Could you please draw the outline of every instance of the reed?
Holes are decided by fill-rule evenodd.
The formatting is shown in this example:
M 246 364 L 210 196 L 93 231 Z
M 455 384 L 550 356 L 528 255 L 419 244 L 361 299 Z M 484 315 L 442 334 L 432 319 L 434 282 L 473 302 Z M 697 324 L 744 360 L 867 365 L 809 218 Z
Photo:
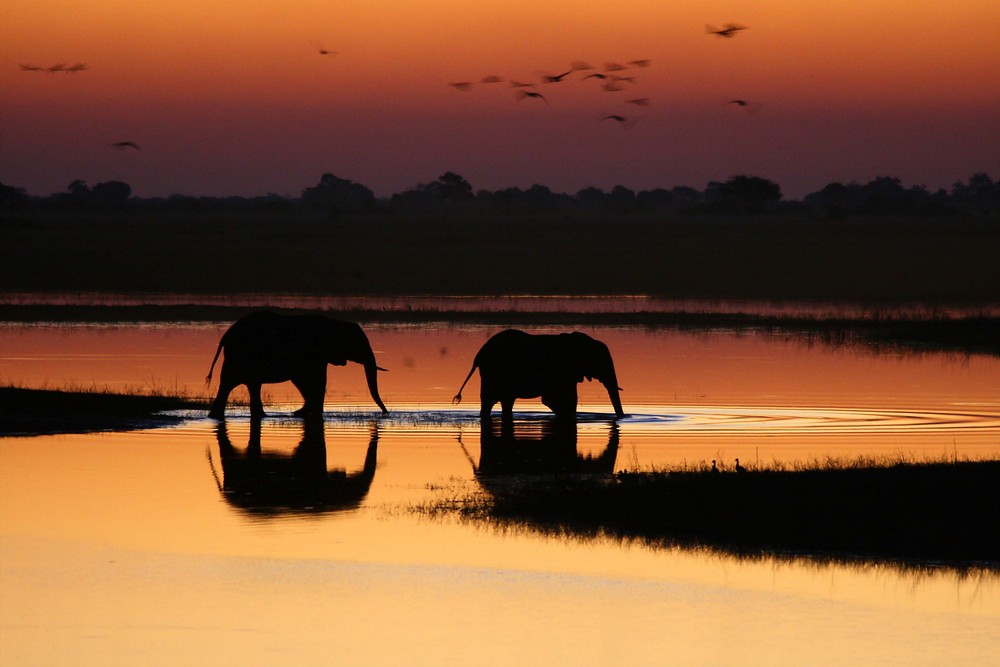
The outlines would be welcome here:
M 99 387 L 71 387 L 60 389 L 33 389 L 7 385 L 0 387 L 0 436 L 32 435 L 58 433 L 83 433 L 96 431 L 137 429 L 180 422 L 183 418 L 163 413 L 170 411 L 208 409 L 207 400 L 171 394 L 154 387 L 135 387 L 122 392 L 115 392 Z
M 995 530 L 1000 511 L 1000 461 L 953 461 L 917 462 L 903 458 L 875 460 L 828 460 L 807 465 L 773 465 L 741 473 L 729 472 L 712 473 L 702 465 L 667 471 L 626 472 L 607 477 L 555 477 L 524 484 L 524 480 L 490 480 L 489 494 L 470 494 L 463 503 L 450 498 L 447 505 L 451 512 L 501 525 L 526 527 L 544 532 L 585 536 L 602 535 L 657 544 L 719 549 L 737 553 L 791 553 L 823 555 L 849 559 L 966 563 L 1000 570 L 1000 531 Z

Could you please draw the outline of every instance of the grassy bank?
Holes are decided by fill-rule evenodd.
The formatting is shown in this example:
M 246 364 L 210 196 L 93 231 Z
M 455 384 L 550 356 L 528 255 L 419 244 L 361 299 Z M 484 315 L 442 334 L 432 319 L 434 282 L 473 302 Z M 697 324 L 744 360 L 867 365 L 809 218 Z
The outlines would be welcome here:
M 0 437 L 62 433 L 83 433 L 96 431 L 136 429 L 178 423 L 180 418 L 162 414 L 166 411 L 188 409 L 207 409 L 207 402 L 163 395 L 123 394 L 100 391 L 67 391 L 32 389 L 6 386 L 0 388 Z
M 812 300 L 841 302 L 995 304 L 1000 293 L 1000 224 L 979 219 L 885 219 L 829 221 L 752 218 L 616 218 L 518 217 L 425 219 L 391 214 L 336 219 L 291 213 L 267 215 L 145 214 L 80 214 L 5 213 L 0 220 L 0 282 L 7 290 L 25 292 L 102 292 L 219 294 L 276 293 L 351 295 L 644 294 L 673 298 L 763 300 Z
M 1000 462 L 901 463 L 885 466 L 827 466 L 804 470 L 770 470 L 741 473 L 682 472 L 626 473 L 608 478 L 553 478 L 545 480 L 488 480 L 488 492 L 446 502 L 430 511 L 457 511 L 466 516 L 507 526 L 523 526 L 543 532 L 587 536 L 601 534 L 659 544 L 704 547 L 745 554 L 797 553 L 844 559 L 943 562 L 1000 567 Z

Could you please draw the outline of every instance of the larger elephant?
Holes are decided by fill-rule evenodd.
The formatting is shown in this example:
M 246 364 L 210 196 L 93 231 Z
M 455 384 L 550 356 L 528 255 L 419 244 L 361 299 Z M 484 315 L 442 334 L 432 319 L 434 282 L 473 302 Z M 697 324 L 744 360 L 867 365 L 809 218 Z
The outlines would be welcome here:
M 388 412 L 378 393 L 377 372 L 384 369 L 378 367 L 368 338 L 358 324 L 315 315 L 288 316 L 270 312 L 258 312 L 238 320 L 222 336 L 207 379 L 210 383 L 219 354 L 225 351 L 218 392 L 208 416 L 219 419 L 223 418 L 229 395 L 239 385 L 246 385 L 250 395 L 251 416 L 259 417 L 264 414 L 261 393 L 262 384 L 291 381 L 303 396 L 304 406 L 295 413 L 303 416 L 321 414 L 326 390 L 328 364 L 343 366 L 350 360 L 364 366 L 369 393 L 383 413 Z
M 597 379 L 606 387 L 617 418 L 624 416 L 614 364 L 607 345 L 585 334 L 578 332 L 549 335 L 534 335 L 518 330 L 505 330 L 491 337 L 477 353 L 470 371 L 453 402 L 461 402 L 461 392 L 477 368 L 480 372 L 481 419 L 488 420 L 494 405 L 499 401 L 505 421 L 512 418 L 515 399 L 541 397 L 542 402 L 559 417 L 575 417 L 577 408 L 577 384 L 585 380 Z

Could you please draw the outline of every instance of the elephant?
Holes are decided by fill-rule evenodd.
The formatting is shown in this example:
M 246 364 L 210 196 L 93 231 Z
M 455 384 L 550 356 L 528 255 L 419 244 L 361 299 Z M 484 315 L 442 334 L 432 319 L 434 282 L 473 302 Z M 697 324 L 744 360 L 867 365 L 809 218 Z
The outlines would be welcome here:
M 351 360 L 364 366 L 369 393 L 384 414 L 388 412 L 378 393 L 377 372 L 386 370 L 377 365 L 369 340 L 357 323 L 336 320 L 319 315 L 284 315 L 265 311 L 251 314 L 235 322 L 222 336 L 206 381 L 210 383 L 216 362 L 225 348 L 218 392 L 209 412 L 210 417 L 222 420 L 230 393 L 237 386 L 245 384 L 250 394 L 251 415 L 258 418 L 264 415 L 261 391 L 261 384 L 291 381 L 303 397 L 305 405 L 294 413 L 301 416 L 322 414 L 327 378 L 326 364 L 342 366 Z
M 482 425 L 480 432 L 480 454 L 478 466 L 466 452 L 473 465 L 473 471 L 478 478 L 499 477 L 514 475 L 549 475 L 586 474 L 611 475 L 614 471 L 620 439 L 618 423 L 611 421 L 607 446 L 598 456 L 580 455 L 577 446 L 577 422 L 556 418 L 551 419 L 511 422 L 504 421 L 498 430 L 494 424 Z
M 321 416 L 303 419 L 303 437 L 291 455 L 263 452 L 261 444 L 261 419 L 251 419 L 248 446 L 242 453 L 231 444 L 225 421 L 219 423 L 216 430 L 222 470 L 222 481 L 217 480 L 219 489 L 229 504 L 251 515 L 273 515 L 285 513 L 316 513 L 349 510 L 359 507 L 369 491 L 376 470 L 378 426 L 373 423 L 362 470 L 350 473 L 343 470 L 328 470 L 324 423 Z
M 614 364 L 608 347 L 603 343 L 579 332 L 550 335 L 534 335 L 518 330 L 509 329 L 497 333 L 484 344 L 475 357 L 471 370 L 453 400 L 456 405 L 462 401 L 461 392 L 477 368 L 480 372 L 481 384 L 481 420 L 489 421 L 493 406 L 499 401 L 501 405 L 503 420 L 512 419 L 514 399 L 541 397 L 542 403 L 548 407 L 559 417 L 575 417 L 577 408 L 577 383 L 597 378 L 606 387 L 617 418 L 624 417 Z

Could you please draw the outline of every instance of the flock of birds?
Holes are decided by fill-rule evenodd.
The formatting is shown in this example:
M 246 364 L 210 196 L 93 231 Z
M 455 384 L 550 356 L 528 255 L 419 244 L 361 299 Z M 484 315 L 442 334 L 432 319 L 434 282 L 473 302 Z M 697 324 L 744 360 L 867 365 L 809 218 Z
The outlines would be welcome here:
M 578 80 L 585 81 L 594 80 L 603 92 L 614 93 L 626 91 L 637 82 L 637 77 L 627 72 L 634 69 L 643 69 L 651 66 L 651 59 L 634 59 L 624 63 L 606 62 L 600 71 L 589 63 L 582 61 L 573 61 L 567 70 L 557 74 L 545 73 L 540 74 L 540 84 L 558 84 L 574 73 L 584 73 Z M 506 82 L 515 89 L 517 101 L 536 100 L 548 105 L 548 100 L 535 83 L 506 78 L 493 74 L 480 78 L 479 84 L 494 85 Z M 26 72 L 63 73 L 78 73 L 89 69 L 85 63 L 79 62 L 73 65 L 58 63 L 45 67 L 29 64 L 20 64 L 21 70 Z M 707 24 L 705 33 L 725 39 L 732 39 L 748 27 L 734 23 L 726 23 L 720 29 Z M 601 116 L 600 121 L 611 121 L 628 128 L 638 120 L 637 116 L 621 113 L 609 113 Z M 626 98 L 623 103 L 637 107 L 646 107 L 650 105 L 650 97 L 639 96 Z M 471 81 L 460 81 L 447 84 L 459 92 L 470 92 L 475 84 Z M 108 145 L 117 150 L 133 149 L 139 151 L 139 146 L 133 141 L 119 141 Z M 339 52 L 317 45 L 316 49 L 321 57 L 337 56 Z M 727 104 L 747 109 L 751 104 L 745 99 L 732 99 Z
M 614 62 L 606 62 L 601 71 L 585 61 L 573 61 L 566 71 L 557 74 L 541 73 L 539 81 L 541 85 L 562 83 L 567 77 L 577 72 L 586 73 L 577 79 L 581 81 L 596 80 L 603 92 L 613 93 L 626 91 L 637 82 L 637 76 L 623 73 L 636 68 L 647 68 L 651 66 L 651 59 L 635 59 L 624 63 Z M 478 83 L 488 85 L 500 84 L 508 81 L 510 86 L 516 89 L 516 100 L 537 100 L 548 105 L 548 100 L 535 83 L 505 78 L 491 73 L 481 78 Z M 719 28 L 710 25 L 706 25 L 706 34 L 713 35 L 725 39 L 731 39 L 748 27 L 734 23 L 728 23 Z M 610 113 L 601 115 L 600 120 L 618 122 L 624 127 L 629 127 L 639 120 L 637 116 L 621 113 Z M 447 84 L 452 88 L 460 92 L 470 92 L 477 83 L 473 81 L 458 81 Z M 637 107 L 646 107 L 650 105 L 650 97 L 629 97 L 623 103 Z M 732 99 L 727 104 L 743 108 L 751 107 L 746 99 Z M 331 53 L 320 50 L 322 54 Z

